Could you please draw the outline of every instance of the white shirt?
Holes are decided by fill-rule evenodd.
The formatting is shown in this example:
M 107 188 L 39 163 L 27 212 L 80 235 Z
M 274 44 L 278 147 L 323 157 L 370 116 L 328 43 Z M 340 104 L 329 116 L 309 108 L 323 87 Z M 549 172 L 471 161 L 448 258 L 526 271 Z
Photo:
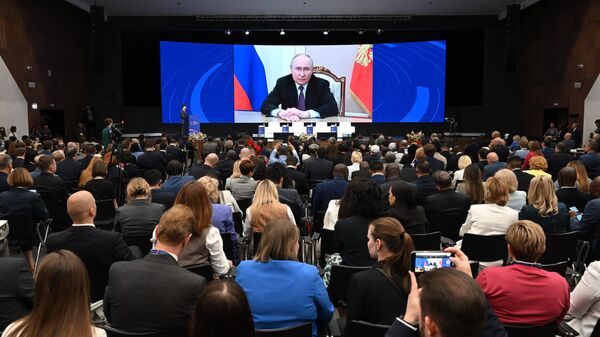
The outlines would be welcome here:
M 209 252 L 210 263 L 214 272 L 219 275 L 226 274 L 229 270 L 229 264 L 227 260 L 226 256 L 223 250 L 223 244 L 221 236 L 217 227 L 211 226 L 207 234 L 205 243 L 206 247 Z
M 92 223 L 90 224 L 72 224 L 72 226 L 76 227 L 89 226 L 94 227 L 96 226 Z
M 600 261 L 595 261 L 589 265 L 581 280 L 570 295 L 570 306 L 568 314 L 576 317 L 568 323 L 571 327 L 577 331 L 583 336 L 590 336 L 600 316 Z
M 338 215 L 340 206 L 340 200 L 338 199 L 334 199 L 329 202 L 327 209 L 324 216 L 323 225 L 323 229 L 332 230 L 332 231 L 335 229 L 335 225 L 338 219 Z
M 507 206 L 500 206 L 496 204 L 477 204 L 475 205 L 471 205 L 465 222 L 460 229 L 459 234 L 461 237 L 466 233 L 481 235 L 485 235 L 506 234 L 506 230 L 510 225 L 518 220 L 518 212 Z
M 310 114 L 309 118 L 321 118 L 320 113 L 314 110 L 310 109 L 311 110 L 305 110 Z M 274 117 L 278 117 L 278 113 L 284 109 L 278 108 L 271 110 L 271 116 Z M 306 100 L 306 94 L 308 86 L 308 82 L 302 85 L 305 98 L 305 102 Z M 300 85 L 297 83 L 295 83 L 297 91 L 297 95 L 299 98 L 300 94 L 300 88 L 299 90 Z

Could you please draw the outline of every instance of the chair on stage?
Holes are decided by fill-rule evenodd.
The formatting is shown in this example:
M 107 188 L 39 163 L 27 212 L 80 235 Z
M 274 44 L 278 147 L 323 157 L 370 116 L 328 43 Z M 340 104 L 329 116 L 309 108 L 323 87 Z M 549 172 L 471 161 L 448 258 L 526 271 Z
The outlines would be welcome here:
M 313 73 L 318 77 L 327 80 L 330 84 L 330 89 L 338 106 L 339 116 L 345 116 L 345 100 L 346 78 L 345 76 L 339 77 L 331 72 L 332 71 L 323 66 L 313 66 Z

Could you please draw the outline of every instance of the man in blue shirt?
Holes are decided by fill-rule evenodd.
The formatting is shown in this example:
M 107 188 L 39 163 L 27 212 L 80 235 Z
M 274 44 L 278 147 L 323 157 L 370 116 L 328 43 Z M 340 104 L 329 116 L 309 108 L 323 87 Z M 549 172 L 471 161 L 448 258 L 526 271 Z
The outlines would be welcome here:
M 279 142 L 274 146 L 274 150 L 270 152 L 269 161 L 270 165 L 278 162 L 285 166 L 286 164 L 286 158 L 291 154 L 299 160 L 298 154 L 293 145 L 289 143 L 285 144 Z

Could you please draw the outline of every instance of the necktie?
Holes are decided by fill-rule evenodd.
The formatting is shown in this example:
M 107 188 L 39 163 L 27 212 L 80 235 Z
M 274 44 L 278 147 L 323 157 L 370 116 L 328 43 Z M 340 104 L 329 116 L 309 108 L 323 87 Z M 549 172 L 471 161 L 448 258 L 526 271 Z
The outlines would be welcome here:
M 305 105 L 305 97 L 303 92 L 304 88 L 303 86 L 299 86 L 300 93 L 298 99 L 297 109 L 303 111 L 305 111 L 306 110 Z

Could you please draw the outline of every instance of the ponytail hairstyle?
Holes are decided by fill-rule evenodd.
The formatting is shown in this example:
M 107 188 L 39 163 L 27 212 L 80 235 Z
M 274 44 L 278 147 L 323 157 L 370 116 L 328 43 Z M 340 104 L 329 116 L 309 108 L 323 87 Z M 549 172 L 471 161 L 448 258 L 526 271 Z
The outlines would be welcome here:
M 383 261 L 383 271 L 390 276 L 399 276 L 402 280 L 404 290 L 410 291 L 410 284 L 409 271 L 411 263 L 411 252 L 415 250 L 412 239 L 408 233 L 406 233 L 400 221 L 392 217 L 380 217 L 370 223 L 373 239 L 382 241 L 385 245 L 392 255 Z

